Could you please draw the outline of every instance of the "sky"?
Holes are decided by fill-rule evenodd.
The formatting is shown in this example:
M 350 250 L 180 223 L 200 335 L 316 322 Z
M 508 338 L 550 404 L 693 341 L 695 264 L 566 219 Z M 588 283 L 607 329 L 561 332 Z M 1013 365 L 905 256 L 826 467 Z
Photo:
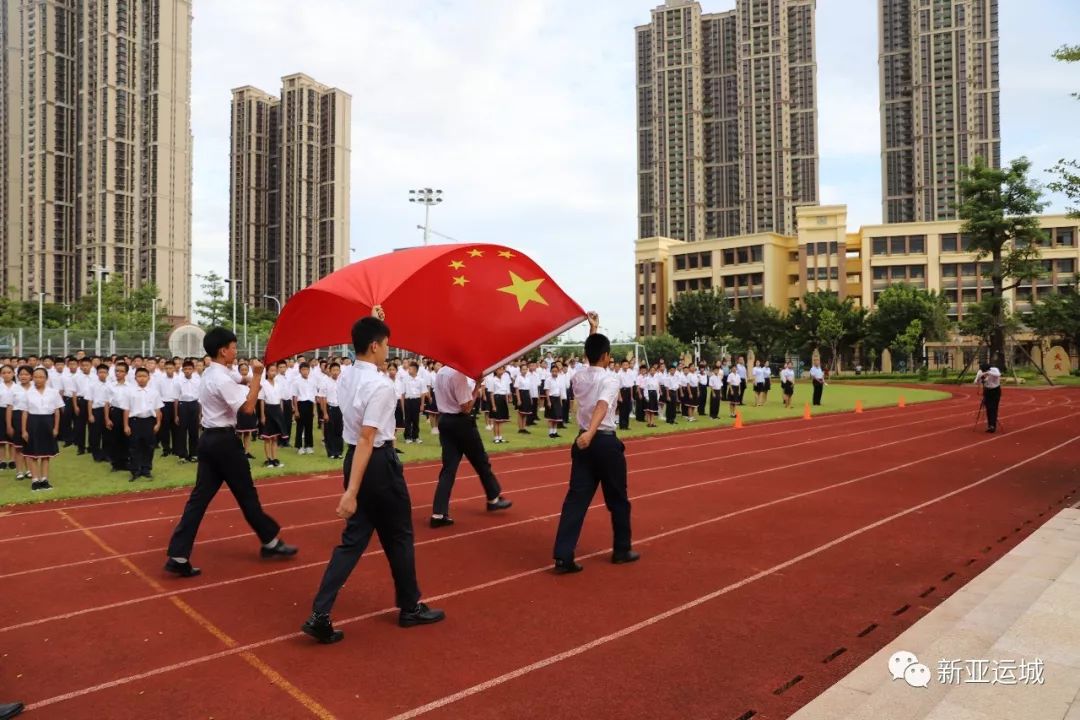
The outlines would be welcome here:
M 407 202 L 410 188 L 442 188 L 445 202 L 431 210 L 431 229 L 460 242 L 505 244 L 531 255 L 581 306 L 600 312 L 602 329 L 615 337 L 630 337 L 634 328 L 634 243 L 637 235 L 634 26 L 647 23 L 657 0 L 432 0 L 198 0 L 194 3 L 192 81 L 193 168 L 193 273 L 227 268 L 230 89 L 250 84 L 277 95 L 281 77 L 300 71 L 351 94 L 351 256 L 355 260 L 422 243 L 423 207 Z M 818 0 L 816 18 L 821 202 L 849 205 L 849 228 L 881 222 L 876 0 Z M 1029 156 L 1039 181 L 1060 157 L 1080 158 L 1080 105 L 1069 93 L 1080 90 L 1080 66 L 1057 63 L 1049 54 L 1063 43 L 1080 43 L 1080 3 L 1075 0 L 1000 0 L 1000 52 L 1003 159 Z M 729 11 L 735 0 L 704 0 L 704 12 Z M 1063 212 L 1063 198 L 1050 196 L 1049 212 Z

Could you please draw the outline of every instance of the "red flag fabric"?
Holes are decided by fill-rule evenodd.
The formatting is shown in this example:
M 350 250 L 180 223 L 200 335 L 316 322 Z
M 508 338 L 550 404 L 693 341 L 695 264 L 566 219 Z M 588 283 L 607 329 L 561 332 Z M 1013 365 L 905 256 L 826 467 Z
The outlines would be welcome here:
M 479 377 L 583 321 L 587 314 L 531 259 L 517 250 L 497 245 L 458 245 L 422 246 L 379 256 L 349 265 L 309 286 L 289 299 L 276 322 L 266 348 L 265 359 L 269 363 L 316 348 L 351 342 L 351 328 L 357 319 L 371 314 L 373 305 L 381 305 L 392 333 L 390 344 L 437 360 L 472 377 Z

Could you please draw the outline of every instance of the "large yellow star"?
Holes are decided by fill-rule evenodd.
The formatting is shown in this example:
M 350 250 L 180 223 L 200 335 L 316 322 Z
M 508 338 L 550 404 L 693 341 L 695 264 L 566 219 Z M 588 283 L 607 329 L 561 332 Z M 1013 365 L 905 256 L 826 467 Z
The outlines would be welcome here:
M 512 252 L 508 251 L 501 251 L 497 254 L 501 257 L 509 259 L 515 257 L 515 256 Z
M 484 251 L 478 249 L 474 249 L 469 251 L 469 255 L 472 257 L 482 257 Z
M 456 260 L 452 260 L 448 267 L 455 269 L 461 269 L 465 267 L 464 263 Z
M 464 287 L 467 282 L 469 282 L 466 277 L 462 275 L 463 276 L 453 277 L 453 285 L 458 286 Z
M 539 294 L 538 287 L 544 280 L 543 278 L 532 280 L 525 280 L 513 272 L 509 272 L 511 280 L 511 285 L 497 289 L 501 292 L 513 295 L 517 299 L 519 310 L 523 310 L 526 304 L 531 301 L 547 306 L 548 302 Z

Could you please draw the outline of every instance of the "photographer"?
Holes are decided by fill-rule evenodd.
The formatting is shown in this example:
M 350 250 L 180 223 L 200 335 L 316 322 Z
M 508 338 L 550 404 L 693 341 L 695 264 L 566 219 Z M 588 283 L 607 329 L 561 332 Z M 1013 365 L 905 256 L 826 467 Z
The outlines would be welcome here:
M 976 385 L 982 385 L 982 403 L 986 410 L 987 420 L 987 432 L 992 433 L 996 432 L 998 412 L 1001 396 L 1001 373 L 999 369 L 989 363 L 982 363 L 974 381 Z

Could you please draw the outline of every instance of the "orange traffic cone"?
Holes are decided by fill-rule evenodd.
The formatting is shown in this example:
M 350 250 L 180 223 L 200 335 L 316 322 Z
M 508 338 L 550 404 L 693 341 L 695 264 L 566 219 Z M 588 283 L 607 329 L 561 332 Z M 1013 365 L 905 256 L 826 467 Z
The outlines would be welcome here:
M 742 419 L 741 410 L 737 410 L 735 420 L 733 427 L 736 429 L 740 429 L 743 427 L 743 423 Z
M 898 402 L 898 407 L 902 408 L 906 408 L 905 400 L 902 394 L 901 396 L 900 394 Z
M 863 406 L 861 400 L 856 400 L 854 412 L 860 415 L 863 411 Z
M 803 419 L 808 420 L 812 418 L 811 414 L 810 403 L 805 403 L 804 408 Z

